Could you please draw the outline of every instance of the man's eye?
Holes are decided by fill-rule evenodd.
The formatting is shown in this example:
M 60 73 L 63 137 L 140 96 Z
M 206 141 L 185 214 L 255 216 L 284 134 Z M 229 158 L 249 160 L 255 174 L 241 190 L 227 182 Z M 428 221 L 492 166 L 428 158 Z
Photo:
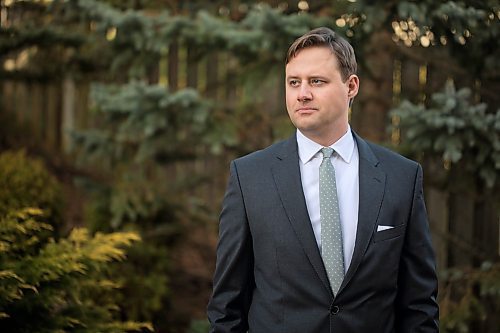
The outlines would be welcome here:
M 324 83 L 324 81 L 320 79 L 312 79 L 311 82 L 312 85 L 319 85 Z
M 290 80 L 289 83 L 289 85 L 293 87 L 297 87 L 300 83 L 299 84 L 299 80 Z

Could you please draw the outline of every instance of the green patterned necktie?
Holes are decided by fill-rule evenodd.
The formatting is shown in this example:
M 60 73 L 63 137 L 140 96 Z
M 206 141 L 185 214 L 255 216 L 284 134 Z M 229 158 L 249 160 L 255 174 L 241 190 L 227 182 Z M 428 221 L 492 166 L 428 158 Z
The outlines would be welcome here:
M 337 294 L 344 277 L 344 261 L 342 239 L 342 231 L 340 221 L 339 205 L 338 202 L 334 167 L 329 159 L 334 152 L 333 148 L 327 148 L 322 148 L 323 160 L 320 166 L 319 175 L 320 211 L 322 256 L 333 293 Z

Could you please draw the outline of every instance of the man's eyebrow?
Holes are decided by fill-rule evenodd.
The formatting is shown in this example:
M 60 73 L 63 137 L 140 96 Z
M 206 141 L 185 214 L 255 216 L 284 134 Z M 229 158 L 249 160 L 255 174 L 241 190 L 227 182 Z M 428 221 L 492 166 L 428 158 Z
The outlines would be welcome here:
M 308 79 L 322 79 L 327 80 L 328 78 L 327 76 L 321 75 L 317 74 L 319 75 L 310 75 L 305 78 Z M 288 75 L 287 77 L 286 75 L 286 80 L 293 79 L 301 79 L 300 76 L 294 75 Z
M 301 80 L 301 78 L 297 76 L 293 75 L 289 75 L 291 76 L 286 76 L 285 81 L 287 82 L 293 80 Z

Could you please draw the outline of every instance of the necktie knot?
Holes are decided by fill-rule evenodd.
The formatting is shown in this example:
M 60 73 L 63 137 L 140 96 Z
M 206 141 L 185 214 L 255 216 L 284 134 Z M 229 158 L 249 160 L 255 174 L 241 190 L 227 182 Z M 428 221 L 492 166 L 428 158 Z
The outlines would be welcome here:
M 325 147 L 321 149 L 322 155 L 323 153 L 323 157 L 324 159 L 326 158 L 330 158 L 332 155 L 334 151 L 334 149 L 329 147 Z

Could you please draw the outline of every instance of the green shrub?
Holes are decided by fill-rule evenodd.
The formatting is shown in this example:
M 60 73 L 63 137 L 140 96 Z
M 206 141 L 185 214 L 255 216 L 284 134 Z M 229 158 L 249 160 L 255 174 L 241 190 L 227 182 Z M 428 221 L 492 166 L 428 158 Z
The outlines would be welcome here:
M 27 157 L 25 151 L 22 150 L 17 152 L 9 151 L 0 154 L 0 216 L 5 216 L 8 212 L 28 207 L 35 207 L 43 209 L 50 224 L 57 227 L 61 222 L 61 208 L 62 203 L 61 190 L 56 180 L 46 169 L 42 161 Z
M 53 230 L 60 225 L 61 198 L 59 186 L 55 178 L 51 176 L 40 161 L 29 158 L 22 152 L 7 152 L 0 155 L 0 331 L 12 333 L 51 333 L 70 332 L 92 333 L 96 332 L 111 333 L 152 330 L 151 324 L 121 320 L 123 305 L 120 301 L 119 289 L 123 287 L 114 276 L 119 268 L 116 263 L 125 259 L 125 249 L 141 238 L 135 232 L 97 233 L 93 236 L 84 228 L 74 228 L 67 237 L 61 237 Z
M 114 261 L 122 261 L 125 257 L 124 249 L 140 239 L 136 233 L 118 233 L 89 235 L 86 229 L 76 227 L 68 237 L 56 241 L 52 239 L 48 242 L 42 244 L 38 235 L 45 230 L 52 230 L 50 224 L 44 222 L 42 210 L 27 208 L 22 210 L 14 211 L 0 218 L 0 327 L 3 332 L 17 333 L 58 332 L 104 332 L 113 333 L 152 329 L 151 325 L 146 323 L 126 322 L 119 321 L 119 307 L 116 303 L 114 295 L 119 285 L 108 278 L 109 264 Z

